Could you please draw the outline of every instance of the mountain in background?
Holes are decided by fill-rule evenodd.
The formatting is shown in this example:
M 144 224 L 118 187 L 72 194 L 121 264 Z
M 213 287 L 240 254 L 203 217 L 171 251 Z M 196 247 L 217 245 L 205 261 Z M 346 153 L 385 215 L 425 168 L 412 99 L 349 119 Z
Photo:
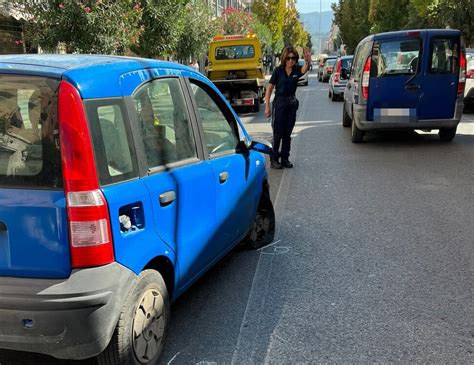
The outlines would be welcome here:
M 319 34 L 319 23 L 320 19 L 319 12 L 312 12 L 308 13 L 300 14 L 300 19 L 304 26 L 305 30 L 311 34 L 313 39 Z M 330 29 L 333 19 L 333 11 L 325 11 L 321 13 L 321 33 L 325 34 L 329 33 Z

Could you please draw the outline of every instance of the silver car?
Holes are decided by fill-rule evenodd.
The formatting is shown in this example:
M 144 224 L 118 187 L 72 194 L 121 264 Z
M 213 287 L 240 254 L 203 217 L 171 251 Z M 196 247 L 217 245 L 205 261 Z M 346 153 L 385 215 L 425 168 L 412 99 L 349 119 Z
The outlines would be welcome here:
M 335 67 L 335 70 L 332 74 L 329 81 L 329 92 L 328 96 L 333 101 L 342 100 L 347 82 L 349 73 L 351 68 L 353 57 L 352 55 L 348 56 L 342 56 L 337 59 Z

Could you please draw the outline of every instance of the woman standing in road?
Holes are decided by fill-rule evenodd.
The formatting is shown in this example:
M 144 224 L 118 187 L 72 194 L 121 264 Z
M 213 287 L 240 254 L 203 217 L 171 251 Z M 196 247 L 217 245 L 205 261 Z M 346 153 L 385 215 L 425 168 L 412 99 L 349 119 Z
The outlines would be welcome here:
M 296 114 L 299 104 L 295 95 L 298 81 L 300 77 L 308 71 L 311 60 L 311 51 L 307 48 L 304 49 L 304 55 L 305 63 L 302 67 L 297 64 L 299 57 L 298 53 L 294 47 L 285 47 L 282 52 L 281 57 L 281 65 L 274 69 L 265 94 L 265 116 L 269 117 L 273 115 L 272 123 L 273 133 L 273 153 L 271 157 L 271 167 L 279 169 L 283 167 L 292 169 L 293 165 L 289 160 L 291 141 L 291 134 L 296 121 Z M 274 88 L 276 89 L 272 110 L 270 107 L 270 98 Z

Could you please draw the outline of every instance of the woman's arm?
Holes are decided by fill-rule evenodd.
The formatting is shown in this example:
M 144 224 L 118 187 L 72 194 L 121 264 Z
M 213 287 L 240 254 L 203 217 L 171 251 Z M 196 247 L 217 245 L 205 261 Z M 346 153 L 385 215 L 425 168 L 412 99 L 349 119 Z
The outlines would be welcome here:
M 265 94 L 265 115 L 266 117 L 270 117 L 271 115 L 270 98 L 274 88 L 274 86 L 272 83 L 268 83 L 267 88 Z

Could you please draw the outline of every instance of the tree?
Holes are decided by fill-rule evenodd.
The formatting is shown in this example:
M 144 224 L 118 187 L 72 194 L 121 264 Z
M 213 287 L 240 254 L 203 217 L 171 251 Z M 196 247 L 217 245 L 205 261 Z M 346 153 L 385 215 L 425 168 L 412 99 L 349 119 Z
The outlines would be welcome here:
M 271 45 L 271 49 L 273 54 L 279 53 L 283 47 L 283 28 L 286 5 L 284 1 L 276 0 L 254 0 L 252 10 L 256 15 L 258 20 L 266 26 L 267 26 L 272 36 Z
M 300 21 L 298 13 L 294 7 L 289 7 L 285 12 L 285 20 L 283 30 L 283 37 L 285 46 L 305 47 L 307 43 L 308 37 L 308 33 L 304 29 Z
M 193 1 L 186 5 L 183 17 L 180 19 L 181 23 L 181 28 L 175 51 L 177 58 L 182 62 L 186 61 L 193 58 L 196 59 L 205 53 L 210 39 L 217 33 L 219 24 L 212 20 L 212 14 L 209 8 L 204 2 L 197 0 L 198 1 Z M 207 24 L 207 26 L 203 26 L 202 24 Z
M 39 45 L 47 51 L 55 51 L 59 45 L 63 44 L 68 52 L 122 54 L 127 49 L 130 42 L 137 36 L 138 30 L 136 26 L 141 16 L 142 8 L 133 0 L 103 0 L 99 1 L 53 0 L 38 1 L 34 0 L 12 0 L 9 5 L 21 9 L 31 16 L 31 20 L 26 27 L 25 34 L 27 41 L 34 45 Z
M 375 33 L 404 29 L 407 23 L 407 16 L 409 9 L 409 0 L 370 0 L 369 19 L 372 23 L 371 33 Z
M 339 0 L 338 4 L 333 3 L 332 7 L 334 14 L 334 21 L 338 26 L 340 30 L 342 38 L 347 47 L 348 53 L 353 53 L 360 40 L 370 34 L 372 23 L 369 21 L 367 16 L 369 12 L 369 0 Z
M 243 34 L 253 33 L 253 24 L 254 20 L 252 15 L 247 12 L 238 9 L 232 8 L 225 8 L 222 14 L 218 21 L 219 21 L 220 34 L 224 35 Z
M 185 10 L 186 0 L 140 0 L 140 7 L 143 9 L 142 16 L 138 24 L 140 33 L 135 43 L 131 45 L 131 50 L 140 56 L 151 58 L 160 57 L 171 55 L 176 48 L 181 34 L 182 25 L 179 20 L 184 16 Z

